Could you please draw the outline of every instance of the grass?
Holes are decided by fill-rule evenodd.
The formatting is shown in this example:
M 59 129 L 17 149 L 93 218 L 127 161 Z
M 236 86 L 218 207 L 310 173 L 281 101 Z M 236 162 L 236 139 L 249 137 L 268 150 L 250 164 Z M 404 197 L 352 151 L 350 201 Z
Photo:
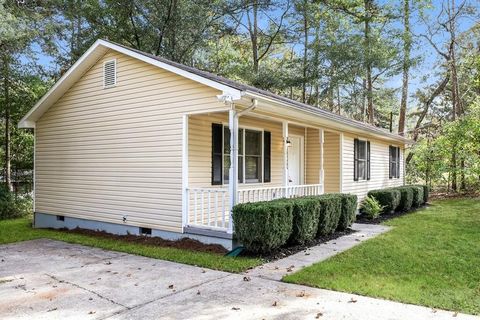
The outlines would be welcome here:
M 0 221 L 0 244 L 44 238 L 62 241 L 110 250 L 133 254 L 192 265 L 230 272 L 241 272 L 258 265 L 262 263 L 262 259 L 241 257 L 226 257 L 218 254 L 202 252 L 134 243 L 123 241 L 99 238 L 94 236 L 84 235 L 48 229 L 36 229 L 32 228 L 30 219 L 23 218 L 17 219 Z
M 294 274 L 286 276 L 283 281 L 382 298 L 443 309 L 480 315 L 480 199 L 457 199 L 436 201 L 428 208 L 384 223 L 394 227 L 390 232 L 361 244 L 328 260 L 304 269 Z

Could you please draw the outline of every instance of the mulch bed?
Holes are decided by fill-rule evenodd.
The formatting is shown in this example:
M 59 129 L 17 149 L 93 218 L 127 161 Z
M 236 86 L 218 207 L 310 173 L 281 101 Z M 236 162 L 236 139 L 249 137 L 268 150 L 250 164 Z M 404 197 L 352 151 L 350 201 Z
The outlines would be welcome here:
M 453 193 L 441 192 L 438 192 L 434 193 L 430 193 L 429 199 L 433 199 L 438 200 L 450 199 L 469 198 L 476 198 L 480 197 L 480 193 L 472 192 L 465 192 Z
M 357 231 L 350 229 L 343 231 L 337 231 L 330 235 L 322 236 L 302 245 L 288 245 L 281 247 L 277 250 L 269 253 L 262 254 L 250 252 L 246 250 L 242 251 L 240 256 L 251 257 L 257 257 L 261 258 L 267 262 L 278 260 L 302 251 L 305 251 L 311 247 L 327 242 L 352 233 Z
M 79 228 L 77 228 L 70 230 L 66 229 L 62 229 L 62 231 L 108 239 L 145 245 L 174 248 L 218 254 L 224 254 L 228 252 L 223 246 L 212 244 L 205 244 L 189 238 L 183 238 L 176 241 L 166 240 L 159 237 L 132 235 L 118 235 L 112 234 L 102 231 L 97 231 Z
M 386 214 L 385 213 L 374 219 L 371 219 L 366 216 L 362 214 L 358 216 L 357 217 L 355 222 L 365 224 L 379 224 L 385 221 L 402 216 L 413 213 L 420 209 L 427 207 L 430 204 L 427 204 L 417 208 L 407 211 L 390 213 Z

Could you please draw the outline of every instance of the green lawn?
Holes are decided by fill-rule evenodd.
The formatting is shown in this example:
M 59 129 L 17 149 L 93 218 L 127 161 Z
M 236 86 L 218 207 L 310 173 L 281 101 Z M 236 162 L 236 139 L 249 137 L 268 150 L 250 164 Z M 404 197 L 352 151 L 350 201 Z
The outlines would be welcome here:
M 154 258 L 177 262 L 192 265 L 231 272 L 240 272 L 261 264 L 263 260 L 252 258 L 239 257 L 234 258 L 216 254 L 171 248 L 140 244 L 123 241 L 109 239 L 60 231 L 43 229 L 32 229 L 30 219 L 16 219 L 10 220 L 0 221 L 0 244 L 43 238 L 53 239 L 110 250 L 124 252 Z
M 435 201 L 429 208 L 386 222 L 386 224 L 395 227 L 390 232 L 362 244 L 321 263 L 316 264 L 284 278 L 284 281 L 387 299 L 474 314 L 480 314 L 480 199 L 449 200 Z

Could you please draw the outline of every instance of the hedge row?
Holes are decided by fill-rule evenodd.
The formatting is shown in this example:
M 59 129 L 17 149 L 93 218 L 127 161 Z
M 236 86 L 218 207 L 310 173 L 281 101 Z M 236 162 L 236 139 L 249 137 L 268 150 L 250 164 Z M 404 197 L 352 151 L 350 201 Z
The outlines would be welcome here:
M 397 211 L 407 211 L 412 208 L 416 208 L 426 203 L 428 200 L 429 193 L 428 186 L 422 185 L 409 185 L 407 186 L 395 187 L 369 191 L 368 196 L 375 198 L 383 208 L 383 213 L 391 213 Z
M 268 252 L 288 243 L 295 244 L 301 244 L 311 241 L 316 237 L 330 234 L 337 230 L 344 230 L 351 226 L 355 219 L 357 206 L 357 196 L 344 194 L 324 194 L 326 195 L 294 198 L 285 198 L 271 201 L 239 204 L 233 208 L 233 216 L 236 238 L 249 250 L 253 252 Z

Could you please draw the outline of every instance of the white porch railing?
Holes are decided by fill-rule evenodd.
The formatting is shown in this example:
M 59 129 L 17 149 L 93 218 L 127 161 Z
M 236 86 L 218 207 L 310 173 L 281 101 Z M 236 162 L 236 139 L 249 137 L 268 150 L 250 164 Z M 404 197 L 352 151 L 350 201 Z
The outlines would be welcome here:
M 196 227 L 227 232 L 232 229 L 231 226 L 229 197 L 227 188 L 188 188 L 188 219 L 187 226 Z M 323 184 L 314 184 L 312 185 L 301 185 L 281 187 L 268 187 L 241 189 L 237 191 L 237 203 L 268 201 L 283 198 L 291 198 L 305 196 L 319 195 L 323 193 Z
M 238 203 L 254 202 L 263 201 L 268 201 L 277 199 L 282 198 L 291 198 L 304 196 L 308 196 L 319 195 L 323 193 L 323 186 L 320 184 L 313 184 L 311 185 L 301 185 L 278 187 L 268 187 L 256 188 L 242 189 L 238 191 L 237 199 Z
M 224 188 L 192 188 L 188 190 L 188 225 L 191 226 L 216 230 L 225 231 L 229 230 L 230 218 L 230 207 L 228 197 L 228 189 Z

